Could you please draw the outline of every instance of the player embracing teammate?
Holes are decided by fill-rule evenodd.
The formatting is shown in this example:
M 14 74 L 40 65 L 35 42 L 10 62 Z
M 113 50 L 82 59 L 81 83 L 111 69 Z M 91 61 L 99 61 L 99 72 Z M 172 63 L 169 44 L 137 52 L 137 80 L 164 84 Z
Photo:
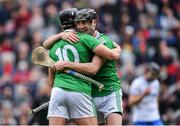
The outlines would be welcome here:
M 59 16 L 63 27 L 65 32 L 56 35 L 49 38 L 45 42 L 46 47 L 50 47 L 50 57 L 57 62 L 55 66 L 56 71 L 50 70 L 50 78 L 53 84 L 48 113 L 48 118 L 51 125 L 59 124 L 60 125 L 64 125 L 66 120 L 71 119 L 75 119 L 76 124 L 85 125 L 97 125 L 96 115 L 93 103 L 95 104 L 97 111 L 102 113 L 108 125 L 113 124 L 121 124 L 122 120 L 122 93 L 119 80 L 117 76 L 116 71 L 115 61 L 109 61 L 118 59 L 121 51 L 120 47 L 109 39 L 108 37 L 102 34 L 95 30 L 97 19 L 96 12 L 92 9 L 85 9 L 77 11 L 77 13 L 75 9 L 68 9 L 60 12 Z M 67 74 L 59 71 L 65 68 L 69 68 L 85 74 L 93 74 L 97 73 L 94 78 L 105 85 L 105 89 L 100 92 L 95 87 L 91 88 L 91 85 L 89 83 Z M 67 42 L 75 39 L 79 41 L 75 43 Z M 79 32 L 75 34 L 74 25 L 76 25 L 76 27 Z M 93 88 L 92 95 L 94 99 L 92 103 L 91 90 Z M 76 13 L 75 20 L 74 20 L 74 13 Z M 89 35 L 83 33 L 85 33 L 91 34 Z M 96 56 L 93 56 L 95 52 Z M 95 37 L 89 36 L 91 35 Z

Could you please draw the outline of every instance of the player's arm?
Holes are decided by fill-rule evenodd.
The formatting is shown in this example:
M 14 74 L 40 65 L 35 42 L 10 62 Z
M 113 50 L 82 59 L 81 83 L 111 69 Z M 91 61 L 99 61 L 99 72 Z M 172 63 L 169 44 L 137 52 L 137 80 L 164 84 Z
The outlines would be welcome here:
M 72 62 L 62 61 L 58 61 L 55 66 L 56 68 L 56 70 L 61 70 L 65 68 L 73 69 L 74 70 L 81 73 L 88 75 L 95 75 L 104 63 L 105 61 L 106 60 L 100 57 L 95 55 L 92 59 L 92 62 L 90 63 L 82 63 Z
M 117 57 L 119 58 L 120 57 L 121 49 L 121 48 L 117 43 L 113 42 L 113 44 L 114 48 L 110 50 L 112 50 L 115 54 L 116 52 Z
M 48 68 L 48 78 L 49 86 L 52 87 L 53 87 L 54 80 L 55 76 L 55 73 L 53 69 L 52 68 Z
M 51 36 L 44 41 L 43 46 L 45 49 L 50 49 L 53 44 L 59 40 L 63 39 L 64 40 L 68 41 L 69 42 L 77 42 L 79 40 L 78 37 L 75 32 L 62 32 Z
M 150 88 L 146 88 L 144 92 L 142 94 L 136 95 L 131 95 L 130 93 L 128 100 L 129 105 L 132 106 L 137 104 L 142 101 L 142 99 L 150 93 Z
M 106 59 L 113 60 L 118 60 L 120 56 L 121 49 L 119 45 L 116 44 L 116 47 L 114 49 L 110 49 L 104 45 L 99 41 L 93 37 L 89 35 L 84 34 L 84 37 L 81 39 L 83 44 L 91 50 L 97 55 Z
M 104 45 L 102 44 L 100 44 L 94 48 L 93 51 L 95 54 L 104 58 L 111 60 L 118 60 L 120 56 L 121 49 L 119 45 L 117 45 L 114 49 L 110 49 Z
M 106 59 L 113 60 L 118 60 L 120 56 L 121 49 L 119 45 L 116 44 L 115 46 L 117 46 L 113 49 L 110 49 L 104 45 L 96 39 L 94 37 L 86 35 L 87 36 L 82 39 L 84 40 L 83 43 L 84 44 L 90 49 L 97 55 Z

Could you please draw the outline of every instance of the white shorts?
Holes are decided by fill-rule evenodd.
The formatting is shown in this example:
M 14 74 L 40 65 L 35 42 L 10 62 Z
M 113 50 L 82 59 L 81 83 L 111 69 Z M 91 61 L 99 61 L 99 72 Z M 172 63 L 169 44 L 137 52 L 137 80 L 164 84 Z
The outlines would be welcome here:
M 72 92 L 64 90 L 60 88 L 55 87 L 52 89 L 50 101 L 49 103 L 48 114 L 47 118 L 52 117 L 60 117 L 68 119 L 76 119 L 88 117 L 94 117 L 96 116 L 96 112 L 94 104 L 92 101 L 92 97 L 84 93 Z
M 117 112 L 122 114 L 123 110 L 122 105 L 122 93 L 121 88 L 120 90 L 113 92 L 110 94 L 106 96 L 98 97 L 94 97 L 93 100 L 94 100 L 97 111 L 103 114 L 104 117 L 103 117 L 105 120 L 110 113 L 114 113 Z

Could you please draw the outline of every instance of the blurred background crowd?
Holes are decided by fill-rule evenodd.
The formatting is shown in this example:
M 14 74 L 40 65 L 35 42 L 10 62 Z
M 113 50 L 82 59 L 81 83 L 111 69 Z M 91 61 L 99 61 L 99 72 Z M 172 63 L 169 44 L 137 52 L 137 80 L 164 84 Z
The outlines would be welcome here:
M 99 17 L 98 28 L 99 31 L 104 33 L 117 43 L 122 46 L 122 53 L 117 65 L 118 75 L 121 80 L 123 92 L 123 105 L 124 109 L 123 120 L 123 124 L 131 124 L 131 108 L 128 106 L 127 101 L 130 85 L 133 79 L 143 73 L 144 67 L 147 62 L 154 61 L 158 63 L 161 67 L 161 73 L 159 78 L 161 83 L 161 89 L 159 101 L 159 107 L 161 116 L 164 124 L 180 124 L 180 95 L 180 0 L 0 0 L 0 124 L 48 124 L 46 117 L 46 110 L 39 113 L 32 119 L 28 114 L 29 108 L 34 108 L 45 102 L 49 99 L 51 89 L 48 85 L 47 76 L 47 68 L 34 65 L 31 62 L 31 53 L 34 48 L 42 45 L 43 41 L 51 35 L 55 34 L 61 31 L 60 23 L 57 15 L 60 10 L 72 7 L 81 8 L 91 7 L 97 11 Z

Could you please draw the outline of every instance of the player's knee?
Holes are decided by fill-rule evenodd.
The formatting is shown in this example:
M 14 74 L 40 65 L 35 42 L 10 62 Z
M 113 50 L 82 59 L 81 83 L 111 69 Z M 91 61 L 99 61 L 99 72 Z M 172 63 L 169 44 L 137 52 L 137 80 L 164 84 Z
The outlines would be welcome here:
M 49 125 L 65 125 L 66 120 L 64 119 L 66 118 L 54 117 L 49 117 Z
M 85 118 L 77 119 L 75 120 L 76 124 L 81 125 L 98 125 L 98 122 L 96 117 L 89 117 Z
M 116 113 L 112 113 L 108 115 L 106 119 L 107 125 L 122 125 L 122 113 L 118 112 L 114 112 Z

